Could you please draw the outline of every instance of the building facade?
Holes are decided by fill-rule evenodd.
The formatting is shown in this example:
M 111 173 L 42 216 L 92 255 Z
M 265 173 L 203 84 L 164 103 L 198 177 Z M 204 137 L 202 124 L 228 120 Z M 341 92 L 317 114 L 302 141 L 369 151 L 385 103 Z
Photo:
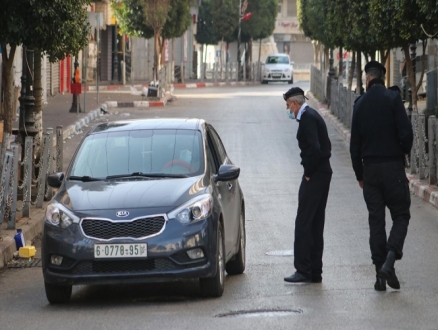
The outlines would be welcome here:
M 309 65 L 313 63 L 314 53 L 313 46 L 310 39 L 304 35 L 304 33 L 300 30 L 297 15 L 297 0 L 278 0 L 278 14 L 275 29 L 273 35 L 275 43 L 279 52 L 289 54 L 292 61 L 294 61 L 297 66 L 304 65 Z

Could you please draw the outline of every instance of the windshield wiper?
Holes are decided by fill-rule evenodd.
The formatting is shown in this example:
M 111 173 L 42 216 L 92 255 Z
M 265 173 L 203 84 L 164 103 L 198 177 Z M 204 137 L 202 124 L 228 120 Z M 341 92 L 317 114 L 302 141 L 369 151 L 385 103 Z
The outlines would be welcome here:
M 98 181 L 102 181 L 102 179 L 100 178 L 96 178 L 88 176 L 71 176 L 67 178 L 70 180 L 77 180 L 85 182 Z
M 133 172 L 135 173 L 127 174 L 123 174 L 107 176 L 106 179 L 111 179 L 124 178 L 133 177 L 154 178 L 186 178 L 189 176 L 187 175 L 176 174 L 156 173 L 151 173 Z

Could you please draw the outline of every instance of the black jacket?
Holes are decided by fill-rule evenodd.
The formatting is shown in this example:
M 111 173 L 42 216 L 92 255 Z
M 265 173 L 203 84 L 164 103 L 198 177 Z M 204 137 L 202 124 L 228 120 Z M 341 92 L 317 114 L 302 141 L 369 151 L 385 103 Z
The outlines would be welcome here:
M 297 136 L 298 143 L 301 153 L 302 164 L 304 168 L 304 175 L 307 177 L 311 177 L 314 172 L 323 172 L 332 173 L 332 171 L 329 160 L 331 156 L 331 143 L 328 134 L 326 125 L 323 119 L 316 110 L 307 106 L 301 116 L 298 129 Z
M 368 90 L 361 98 L 357 100 L 354 106 L 351 132 L 350 147 L 350 152 L 354 171 L 358 181 L 363 180 L 363 164 L 372 163 L 378 163 L 392 161 L 403 161 L 404 155 L 409 153 L 412 147 L 413 141 L 413 134 L 411 122 L 409 120 L 400 95 L 399 93 L 385 88 L 382 81 L 377 79 L 370 81 Z

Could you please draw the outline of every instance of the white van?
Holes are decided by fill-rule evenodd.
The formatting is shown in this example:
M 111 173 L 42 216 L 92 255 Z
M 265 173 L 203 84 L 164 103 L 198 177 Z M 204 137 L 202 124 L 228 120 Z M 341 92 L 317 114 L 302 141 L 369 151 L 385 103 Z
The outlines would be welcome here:
M 293 81 L 293 62 L 291 62 L 288 54 L 270 54 L 266 59 L 264 68 L 262 72 L 262 76 L 261 83 L 266 84 L 271 81 L 280 81 L 287 82 L 292 85 Z

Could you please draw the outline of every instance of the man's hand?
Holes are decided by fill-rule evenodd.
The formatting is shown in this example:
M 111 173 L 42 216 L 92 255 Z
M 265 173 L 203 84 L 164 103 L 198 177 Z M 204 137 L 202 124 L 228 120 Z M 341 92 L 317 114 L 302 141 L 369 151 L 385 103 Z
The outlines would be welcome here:
M 360 188 L 363 189 L 363 180 L 359 180 L 361 181 L 358 181 Z
M 305 177 L 305 180 L 308 181 L 310 180 L 310 177 Z

